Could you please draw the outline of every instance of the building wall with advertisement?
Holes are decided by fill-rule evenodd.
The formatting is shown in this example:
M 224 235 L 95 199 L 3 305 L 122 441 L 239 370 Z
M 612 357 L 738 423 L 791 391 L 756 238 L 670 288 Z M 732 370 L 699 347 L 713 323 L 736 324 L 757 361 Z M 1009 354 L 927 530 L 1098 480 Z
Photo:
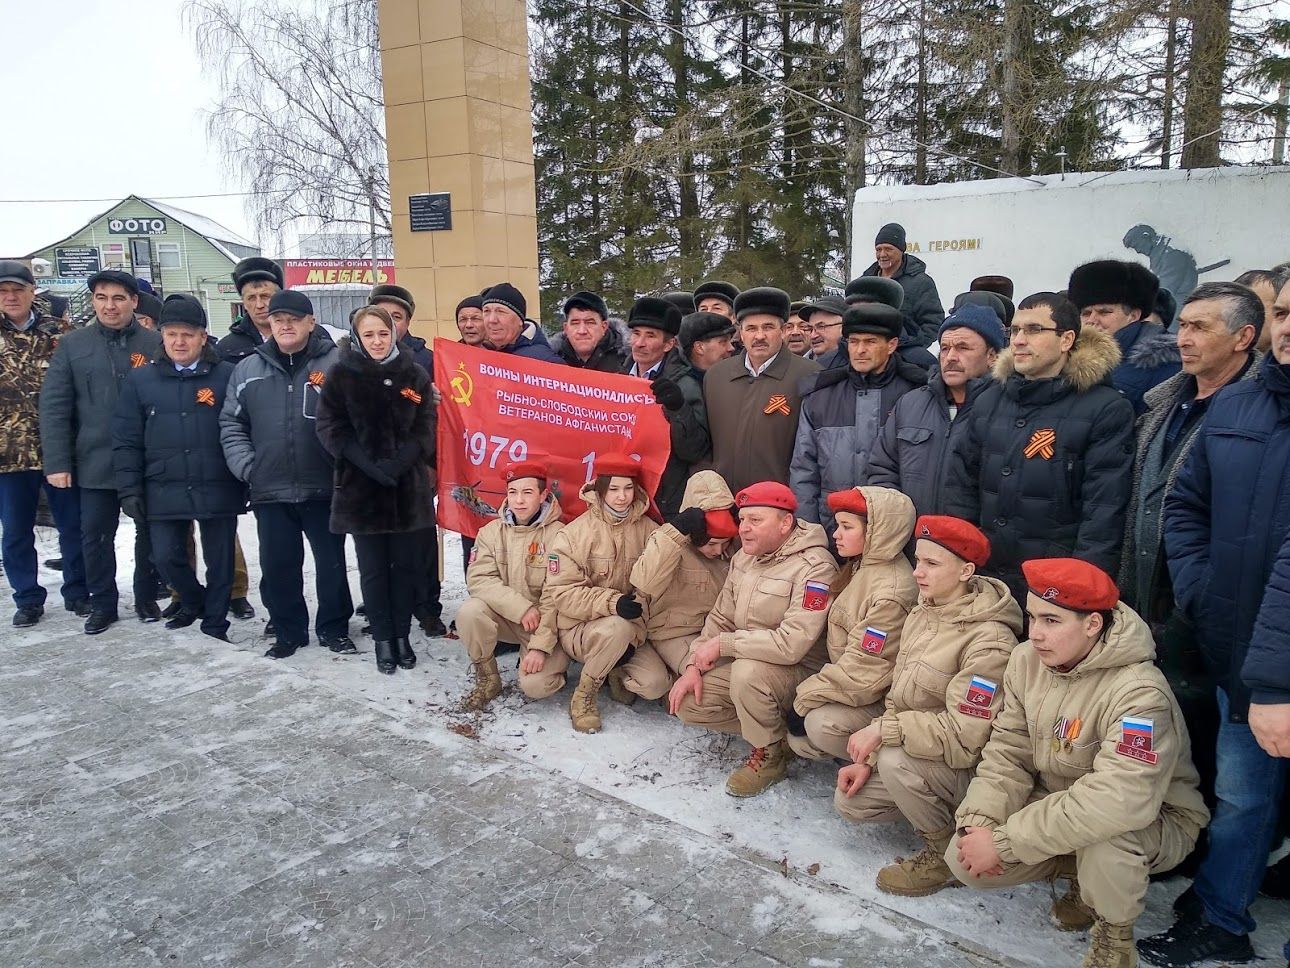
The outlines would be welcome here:
M 231 281 L 231 270 L 239 259 L 261 253 L 253 242 L 204 216 L 161 202 L 130 195 L 65 238 L 30 253 L 27 258 L 49 262 L 49 274 L 41 276 L 37 283 L 57 293 L 69 295 L 83 288 L 87 277 L 99 268 L 119 268 L 150 281 L 161 297 L 181 291 L 197 296 L 206 308 L 213 336 L 225 335 L 240 310 L 238 295 Z

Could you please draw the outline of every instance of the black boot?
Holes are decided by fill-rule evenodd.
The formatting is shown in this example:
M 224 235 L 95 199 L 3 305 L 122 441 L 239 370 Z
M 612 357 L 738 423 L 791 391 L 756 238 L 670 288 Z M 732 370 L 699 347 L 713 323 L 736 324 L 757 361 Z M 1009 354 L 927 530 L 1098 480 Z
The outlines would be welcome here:
M 395 640 L 395 647 L 397 652 L 398 664 L 402 669 L 409 670 L 415 667 L 417 660 L 416 655 L 411 645 L 408 637 L 404 636 Z
M 182 608 L 165 623 L 164 628 L 172 630 L 188 627 L 202 617 L 202 613 L 198 610 L 194 610 Z
M 84 629 L 86 634 L 93 635 L 102 633 L 119 620 L 117 611 L 94 610 L 88 617 Z
M 376 657 L 378 672 L 388 675 L 394 674 L 396 670 L 397 650 L 395 640 L 378 640 L 373 644 Z

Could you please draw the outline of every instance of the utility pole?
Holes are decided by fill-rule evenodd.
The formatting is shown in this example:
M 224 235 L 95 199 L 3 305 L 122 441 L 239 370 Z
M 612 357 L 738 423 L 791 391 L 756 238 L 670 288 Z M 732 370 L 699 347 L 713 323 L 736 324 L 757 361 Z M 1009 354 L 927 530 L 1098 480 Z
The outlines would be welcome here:
M 376 170 L 375 166 L 370 166 L 368 172 L 369 226 L 369 251 L 373 285 L 380 284 L 376 243 L 376 208 L 375 193 Z

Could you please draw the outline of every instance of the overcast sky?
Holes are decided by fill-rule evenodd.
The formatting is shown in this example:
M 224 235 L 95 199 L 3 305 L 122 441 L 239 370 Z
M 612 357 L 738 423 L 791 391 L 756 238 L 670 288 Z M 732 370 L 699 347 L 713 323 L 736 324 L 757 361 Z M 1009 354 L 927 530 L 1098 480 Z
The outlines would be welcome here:
M 13 110 L 16 101 L 26 105 L 27 135 L 17 139 L 12 126 L 0 163 L 0 237 L 0 257 L 21 256 L 65 237 L 115 202 L 131 194 L 155 198 L 235 192 L 242 188 L 208 144 L 201 112 L 214 101 L 214 84 L 202 76 L 192 42 L 181 21 L 182 0 L 0 0 L 0 20 L 10 32 L 0 64 L 0 87 Z M 169 199 L 172 204 L 206 215 L 253 240 L 240 197 Z M 68 204 L 10 204 L 7 199 L 109 199 Z M 8 114 L 9 125 L 21 124 L 21 115 Z

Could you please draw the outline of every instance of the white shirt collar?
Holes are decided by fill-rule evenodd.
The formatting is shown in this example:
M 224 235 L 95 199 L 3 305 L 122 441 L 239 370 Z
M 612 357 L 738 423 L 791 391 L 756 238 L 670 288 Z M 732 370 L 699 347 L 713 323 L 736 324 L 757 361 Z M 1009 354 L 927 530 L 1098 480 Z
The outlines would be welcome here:
M 758 368 L 754 369 L 746 352 L 744 358 L 744 364 L 746 369 L 751 376 L 755 378 L 765 372 L 775 361 L 780 353 L 785 351 L 782 349 L 774 355 Z

